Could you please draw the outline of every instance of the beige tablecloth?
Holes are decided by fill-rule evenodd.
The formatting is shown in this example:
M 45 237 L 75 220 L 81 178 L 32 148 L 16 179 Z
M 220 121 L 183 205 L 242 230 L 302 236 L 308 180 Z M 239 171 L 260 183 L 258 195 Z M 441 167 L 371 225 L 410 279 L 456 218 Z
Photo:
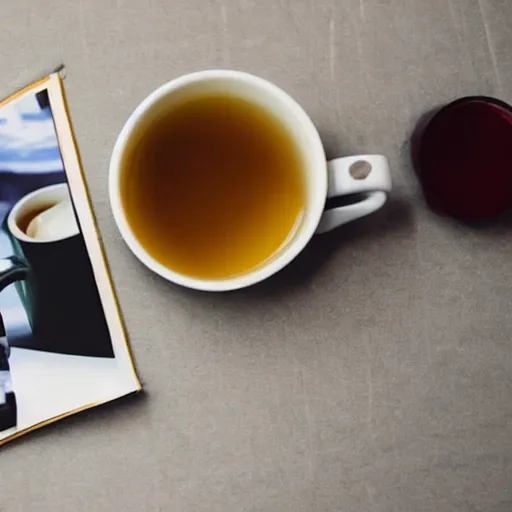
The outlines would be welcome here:
M 110 511 L 449 512 L 461 511 L 509 512 L 512 508 L 512 226 L 501 224 L 485 230 L 471 230 L 428 212 L 410 168 L 407 139 L 419 114 L 463 94 L 491 94 L 512 101 L 512 2 L 506 0 L 4 0 L 0 7 L 0 93 L 7 94 L 63 62 L 67 67 L 66 89 L 91 195 L 146 395 L 69 419 L 4 447 L 0 452 L 0 511 Z M 248 70 L 276 82 L 301 102 L 318 126 L 330 156 L 375 152 L 389 156 L 395 185 L 393 197 L 385 211 L 315 241 L 295 265 L 265 286 L 227 295 L 198 294 L 171 286 L 142 268 L 126 248 L 115 227 L 107 200 L 107 167 L 115 137 L 132 109 L 156 86 L 183 73 L 212 66 Z

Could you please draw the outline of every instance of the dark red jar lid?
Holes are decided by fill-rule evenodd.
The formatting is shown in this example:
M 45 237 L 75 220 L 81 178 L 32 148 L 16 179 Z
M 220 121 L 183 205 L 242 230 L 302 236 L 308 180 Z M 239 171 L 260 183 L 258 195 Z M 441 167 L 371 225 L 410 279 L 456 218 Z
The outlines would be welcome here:
M 470 97 L 458 100 L 438 110 L 428 121 L 418 128 L 413 143 L 413 158 L 416 170 L 422 185 L 425 198 L 430 207 L 445 214 L 467 221 L 477 221 L 497 216 L 512 208 L 512 110 L 510 106 L 494 98 L 480 97 Z

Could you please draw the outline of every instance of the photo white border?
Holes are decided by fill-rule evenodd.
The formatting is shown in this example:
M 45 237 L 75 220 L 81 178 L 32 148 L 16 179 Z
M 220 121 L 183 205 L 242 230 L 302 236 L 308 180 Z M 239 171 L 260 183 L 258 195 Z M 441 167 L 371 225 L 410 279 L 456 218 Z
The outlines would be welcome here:
M 61 78 L 59 73 L 54 73 L 49 76 L 47 87 L 51 109 L 63 164 L 73 203 L 75 207 L 86 246 L 89 255 L 112 341 L 115 357 L 121 364 L 131 368 L 135 390 L 141 390 L 141 385 L 136 374 L 119 308 L 107 266 L 89 197 L 69 117 Z

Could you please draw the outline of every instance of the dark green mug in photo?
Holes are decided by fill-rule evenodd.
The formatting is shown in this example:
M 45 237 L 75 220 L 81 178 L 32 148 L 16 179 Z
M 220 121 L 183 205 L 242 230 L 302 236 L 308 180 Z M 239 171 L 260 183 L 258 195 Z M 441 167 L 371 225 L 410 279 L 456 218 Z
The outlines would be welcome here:
M 14 249 L 14 256 L 0 260 L 0 291 L 10 284 L 15 283 L 31 326 L 33 335 L 22 347 L 27 348 L 69 354 L 102 357 L 114 357 L 108 329 L 92 268 L 83 237 L 79 229 L 73 209 L 67 184 L 58 184 L 36 190 L 18 201 L 9 213 L 6 224 Z

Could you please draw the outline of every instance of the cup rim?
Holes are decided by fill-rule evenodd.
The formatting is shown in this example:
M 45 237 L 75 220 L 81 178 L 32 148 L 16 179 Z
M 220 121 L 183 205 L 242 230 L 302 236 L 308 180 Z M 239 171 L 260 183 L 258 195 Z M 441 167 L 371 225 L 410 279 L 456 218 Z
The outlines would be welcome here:
M 64 182 L 39 188 L 25 195 L 14 204 L 7 217 L 7 225 L 10 233 L 17 239 L 26 243 L 39 244 L 48 244 L 65 240 L 77 236 L 80 232 L 49 240 L 41 240 L 30 237 L 19 228 L 16 221 L 16 218 L 21 208 L 38 196 L 46 192 L 66 188 L 70 195 L 69 187 L 67 183 Z
M 165 83 L 149 94 L 135 109 L 125 123 L 115 142 L 109 166 L 109 197 L 114 219 L 123 239 L 136 257 L 148 268 L 167 280 L 188 288 L 204 291 L 229 291 L 244 288 L 265 280 L 285 267 L 302 251 L 314 234 L 319 223 L 324 208 L 328 185 L 327 178 L 325 151 L 317 130 L 307 113 L 292 97 L 281 88 L 267 80 L 243 71 L 211 69 L 187 74 Z M 243 274 L 219 279 L 203 279 L 179 273 L 160 263 L 148 253 L 132 231 L 125 214 L 120 195 L 121 162 L 129 137 L 143 119 L 147 110 L 172 92 L 197 82 L 220 78 L 235 80 L 255 85 L 275 97 L 289 109 L 293 111 L 307 133 L 308 152 L 313 153 L 314 169 L 323 168 L 326 172 L 317 172 L 314 177 L 315 191 L 313 204 L 309 205 L 303 222 L 304 224 L 297 236 L 274 258 L 258 267 Z

